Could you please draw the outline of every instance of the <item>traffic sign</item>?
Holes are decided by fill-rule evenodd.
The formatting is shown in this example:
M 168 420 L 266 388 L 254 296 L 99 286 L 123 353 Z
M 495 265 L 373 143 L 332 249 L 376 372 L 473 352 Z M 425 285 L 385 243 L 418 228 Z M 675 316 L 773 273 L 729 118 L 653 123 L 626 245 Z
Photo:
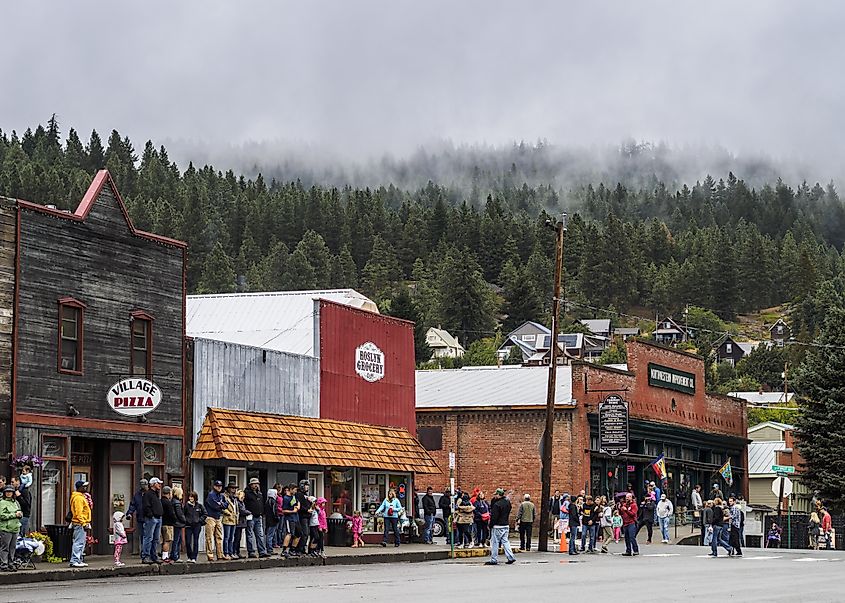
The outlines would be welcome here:
M 455 469 L 456 467 L 456 457 L 455 453 L 450 451 L 449 454 L 449 469 Z
M 776 497 L 781 495 L 781 480 L 783 480 L 783 488 L 782 493 L 783 497 L 787 497 L 791 495 L 793 491 L 793 484 L 791 480 L 787 477 L 778 477 L 773 480 L 772 487 L 772 492 Z
M 772 465 L 772 471 L 779 474 L 782 473 L 788 473 L 790 474 L 795 473 L 795 466 L 788 466 Z

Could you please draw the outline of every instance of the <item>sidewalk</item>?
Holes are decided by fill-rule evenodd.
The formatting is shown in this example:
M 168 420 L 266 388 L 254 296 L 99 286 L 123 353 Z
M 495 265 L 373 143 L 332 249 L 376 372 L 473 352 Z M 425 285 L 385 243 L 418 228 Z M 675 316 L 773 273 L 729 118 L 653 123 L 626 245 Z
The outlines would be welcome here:
M 340 565 L 357 565 L 377 563 L 402 563 L 444 560 L 449 557 L 449 548 L 441 543 L 433 545 L 406 544 L 398 548 L 391 546 L 384 548 L 378 545 L 369 545 L 362 548 L 326 547 L 327 559 L 307 557 L 287 559 L 278 556 L 262 559 L 246 559 L 209 562 L 202 556 L 195 564 L 179 562 L 168 564 L 143 565 L 137 556 L 123 555 L 124 567 L 114 568 L 112 556 L 100 556 L 86 557 L 89 568 L 70 568 L 66 561 L 60 564 L 36 563 L 36 570 L 20 570 L 16 572 L 0 573 L 0 585 L 87 579 L 98 579 L 122 576 L 179 575 L 227 571 L 296 567 Z

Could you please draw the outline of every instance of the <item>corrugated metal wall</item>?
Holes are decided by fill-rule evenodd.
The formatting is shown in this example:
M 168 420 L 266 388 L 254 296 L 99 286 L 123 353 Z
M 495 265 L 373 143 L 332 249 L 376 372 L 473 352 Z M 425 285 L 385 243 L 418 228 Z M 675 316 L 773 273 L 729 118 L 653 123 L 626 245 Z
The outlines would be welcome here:
M 352 308 L 320 299 L 319 327 L 320 383 L 320 417 L 404 428 L 416 437 L 415 388 L 415 369 L 413 323 Z M 367 382 L 355 372 L 356 348 L 368 341 L 374 343 L 384 354 L 384 377 L 376 382 Z
M 319 360 L 312 357 L 205 339 L 194 339 L 194 381 L 193 412 L 194 422 L 193 447 L 205 416 L 206 408 L 210 407 L 312 417 L 319 417 Z

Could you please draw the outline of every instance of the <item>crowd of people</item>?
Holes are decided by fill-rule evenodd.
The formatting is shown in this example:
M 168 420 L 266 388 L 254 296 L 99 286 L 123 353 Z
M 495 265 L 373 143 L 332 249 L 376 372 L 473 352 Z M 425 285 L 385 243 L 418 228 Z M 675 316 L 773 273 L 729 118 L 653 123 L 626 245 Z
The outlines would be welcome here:
M 32 504 L 32 499 L 30 490 L 33 480 L 30 465 L 24 465 L 20 473 L 12 477 L 11 481 L 7 484 L 5 477 L 0 476 L 0 527 L 0 571 L 16 571 L 17 567 L 14 562 L 17 541 L 28 533 Z

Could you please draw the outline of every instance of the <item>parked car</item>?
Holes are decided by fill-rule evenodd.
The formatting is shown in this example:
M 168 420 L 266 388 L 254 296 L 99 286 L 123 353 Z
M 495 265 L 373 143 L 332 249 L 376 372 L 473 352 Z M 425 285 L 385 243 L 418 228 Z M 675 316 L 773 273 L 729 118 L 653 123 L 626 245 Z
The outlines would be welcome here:
M 445 521 L 442 514 L 442 511 L 439 506 L 439 503 L 443 493 L 433 493 L 433 495 L 437 508 L 435 516 L 435 521 L 432 530 L 432 537 L 440 537 L 445 535 L 447 530 Z M 415 513 L 415 517 L 422 521 L 423 519 L 422 498 L 425 494 L 425 492 L 417 492 L 416 496 Z

